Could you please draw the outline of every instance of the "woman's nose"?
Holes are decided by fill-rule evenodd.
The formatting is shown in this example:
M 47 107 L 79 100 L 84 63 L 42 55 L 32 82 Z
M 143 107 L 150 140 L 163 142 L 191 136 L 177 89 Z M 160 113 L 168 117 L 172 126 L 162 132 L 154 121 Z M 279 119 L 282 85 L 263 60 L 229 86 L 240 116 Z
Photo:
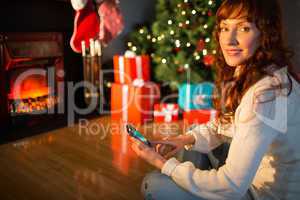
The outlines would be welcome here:
M 227 34 L 226 40 L 226 44 L 229 45 L 236 45 L 238 44 L 237 35 L 237 31 L 233 30 L 230 30 Z

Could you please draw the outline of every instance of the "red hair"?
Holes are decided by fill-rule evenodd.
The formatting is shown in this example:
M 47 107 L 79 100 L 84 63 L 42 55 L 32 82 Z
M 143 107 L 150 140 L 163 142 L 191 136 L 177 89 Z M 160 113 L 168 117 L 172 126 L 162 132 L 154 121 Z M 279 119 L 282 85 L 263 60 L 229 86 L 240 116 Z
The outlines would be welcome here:
M 235 111 L 246 91 L 259 80 L 268 75 L 272 76 L 275 70 L 287 67 L 289 74 L 296 78 L 291 62 L 292 52 L 287 49 L 284 42 L 282 30 L 281 8 L 277 0 L 225 0 L 219 8 L 216 15 L 216 26 L 214 34 L 217 45 L 218 55 L 217 53 L 216 66 L 217 78 L 215 82 L 216 86 L 215 92 L 218 97 L 214 101 L 215 107 L 218 111 L 218 117 L 226 122 L 233 119 Z M 220 22 L 225 19 L 232 18 L 239 18 L 242 17 L 246 17 L 249 22 L 254 22 L 260 32 L 260 45 L 252 57 L 246 61 L 246 65 L 242 68 L 238 77 L 234 76 L 235 67 L 229 67 L 226 63 L 219 44 L 219 38 Z M 289 83 L 290 92 L 292 88 L 292 82 L 288 74 L 290 85 Z M 268 67 L 271 65 L 275 66 L 271 69 Z M 282 87 L 278 85 L 273 87 L 275 88 Z

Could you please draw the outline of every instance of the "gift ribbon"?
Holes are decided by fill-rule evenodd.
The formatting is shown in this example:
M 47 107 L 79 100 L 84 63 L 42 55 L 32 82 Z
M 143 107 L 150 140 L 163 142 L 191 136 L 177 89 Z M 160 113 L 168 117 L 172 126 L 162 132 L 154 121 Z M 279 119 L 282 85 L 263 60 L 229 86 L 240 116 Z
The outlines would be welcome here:
M 119 56 L 119 71 L 120 83 L 125 83 L 125 75 L 126 77 L 125 70 L 125 58 L 134 58 L 136 63 L 136 71 L 137 79 L 143 79 L 143 75 L 142 62 L 142 56 L 131 57 L 133 56 L 131 55 Z
M 137 76 L 138 79 L 143 79 L 142 68 L 142 56 L 137 56 L 136 58 L 136 62 Z
M 123 56 L 119 56 L 119 69 L 120 83 L 124 83 L 125 82 L 124 77 L 125 79 L 125 71 L 124 67 L 125 69 L 124 62 L 124 57 Z
M 122 85 L 122 120 L 123 122 L 127 122 L 128 120 L 128 99 L 129 89 L 128 85 Z
M 122 139 L 121 144 L 122 142 L 121 147 L 122 145 L 121 149 L 121 151 L 124 155 L 125 154 L 127 153 L 128 141 L 126 130 L 126 124 L 124 123 L 122 123 L 121 127 L 121 131 L 120 131 L 122 135 Z
M 189 111 L 190 110 L 189 105 L 191 97 L 190 96 L 191 90 L 190 92 L 191 88 L 191 85 L 189 84 L 187 84 L 186 91 L 186 96 L 185 107 L 185 111 Z
M 122 86 L 122 121 L 124 122 L 128 122 L 128 106 L 129 90 L 129 86 L 125 84 L 123 85 Z M 136 79 L 133 81 L 133 85 L 136 87 L 143 87 L 144 85 L 144 81 L 141 79 Z
M 185 110 L 188 111 L 190 110 L 189 105 L 191 101 L 195 106 L 195 104 L 198 105 L 205 105 L 205 101 L 203 101 L 211 96 L 207 95 L 203 94 L 203 86 L 200 86 L 200 89 L 196 92 L 200 94 L 193 97 L 190 97 L 191 93 L 191 86 L 189 83 L 186 88 L 186 97 L 185 106 Z M 194 100 L 191 100 L 192 99 Z

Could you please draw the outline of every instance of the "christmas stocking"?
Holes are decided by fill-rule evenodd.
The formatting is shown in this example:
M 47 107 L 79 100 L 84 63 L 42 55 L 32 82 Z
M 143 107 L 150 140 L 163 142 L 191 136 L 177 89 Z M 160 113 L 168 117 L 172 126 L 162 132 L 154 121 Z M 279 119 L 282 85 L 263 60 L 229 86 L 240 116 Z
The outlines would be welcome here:
M 102 44 L 106 44 L 117 36 L 123 29 L 124 25 L 122 16 L 118 7 L 118 4 L 116 0 L 96 0 L 95 3 L 91 0 L 71 0 L 72 7 L 76 10 L 76 13 L 74 21 L 74 30 L 71 39 L 70 43 L 71 47 L 75 52 L 80 53 L 81 51 L 81 42 L 85 40 L 86 47 L 89 48 L 89 41 L 91 38 L 100 40 Z M 98 12 L 96 6 L 96 4 L 98 8 Z
M 84 40 L 87 48 L 89 47 L 89 39 L 92 38 L 97 38 L 99 34 L 99 26 L 100 20 L 95 8 L 94 4 L 92 0 L 71 0 L 72 5 L 73 7 L 76 11 L 76 13 L 74 21 L 74 28 L 73 35 L 72 35 L 70 43 L 71 47 L 75 52 L 80 53 L 81 51 L 81 42 Z
M 99 38 L 102 42 L 103 44 L 107 44 L 113 39 L 121 33 L 124 27 L 124 23 L 122 15 L 118 6 L 118 1 L 116 0 L 104 0 L 100 5 L 98 11 L 101 20 L 100 25 L 100 29 Z

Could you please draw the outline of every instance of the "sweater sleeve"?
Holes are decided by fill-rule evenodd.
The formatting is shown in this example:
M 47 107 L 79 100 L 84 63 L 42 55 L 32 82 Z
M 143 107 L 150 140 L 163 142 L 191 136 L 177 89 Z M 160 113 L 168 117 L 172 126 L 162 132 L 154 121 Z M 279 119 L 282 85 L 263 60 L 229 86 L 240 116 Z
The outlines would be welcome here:
M 202 153 L 207 153 L 211 151 L 226 141 L 228 141 L 228 138 L 231 138 L 234 131 L 234 125 L 232 124 L 225 125 L 221 126 L 215 121 L 211 121 L 207 123 L 199 125 L 194 128 L 186 133 L 186 134 L 190 134 L 194 136 L 195 140 L 195 144 L 190 148 L 187 149 L 189 150 L 193 150 L 198 151 Z
M 233 137 L 225 164 L 217 170 L 204 170 L 196 169 L 192 162 L 188 162 L 180 163 L 174 158 L 169 159 L 162 168 L 162 173 L 163 173 L 169 176 L 180 186 L 200 197 L 207 199 L 239 199 L 243 197 L 249 188 L 261 161 L 269 146 L 272 142 L 279 132 L 277 128 L 265 122 L 263 116 L 266 118 L 270 118 L 275 112 L 276 105 L 283 106 L 284 101 L 281 98 L 261 103 L 254 99 L 254 90 L 250 90 L 244 96 L 242 102 L 236 111 L 235 116 L 235 133 Z M 269 98 L 270 93 L 263 93 L 262 98 Z

